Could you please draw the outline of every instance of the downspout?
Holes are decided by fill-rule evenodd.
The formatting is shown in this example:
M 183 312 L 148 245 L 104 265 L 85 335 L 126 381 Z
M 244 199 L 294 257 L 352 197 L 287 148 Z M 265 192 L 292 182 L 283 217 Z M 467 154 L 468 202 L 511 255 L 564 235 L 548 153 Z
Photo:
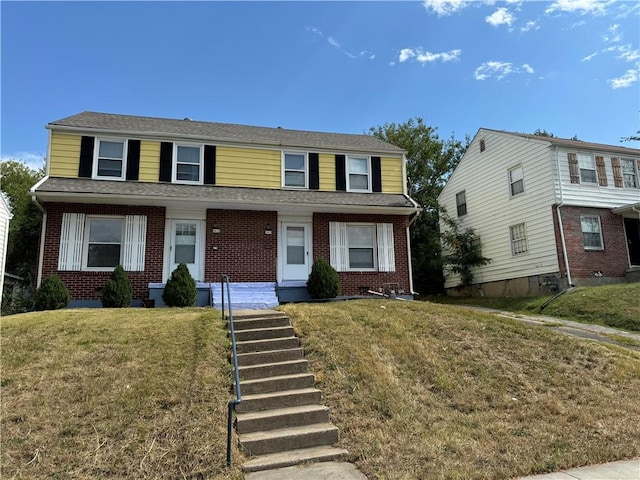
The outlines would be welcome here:
M 410 218 L 406 228 L 407 255 L 408 259 L 409 286 L 410 294 L 413 295 L 420 295 L 414 291 L 413 279 L 412 264 L 411 250 L 410 237 L 410 227 L 415 221 L 419 215 L 419 212 L 415 212 Z
M 557 169 L 558 177 L 558 184 L 560 196 L 560 203 L 557 205 L 556 210 L 558 225 L 560 233 L 563 257 L 565 265 L 566 274 L 569 287 L 573 286 L 570 269 L 567 250 L 566 245 L 561 214 L 560 208 L 564 205 L 562 190 L 562 183 L 560 173 L 560 168 L 558 154 L 558 148 L 556 145 L 555 150 L 555 157 Z
M 46 233 L 47 213 L 44 207 L 37 199 L 36 190 L 49 178 L 50 170 L 51 146 L 51 130 L 49 130 L 48 147 L 45 172 L 45 176 L 30 189 L 30 193 L 32 201 L 43 214 L 41 229 L 41 234 L 39 250 L 38 267 L 36 285 L 36 289 L 41 285 L 43 269 L 43 262 Z

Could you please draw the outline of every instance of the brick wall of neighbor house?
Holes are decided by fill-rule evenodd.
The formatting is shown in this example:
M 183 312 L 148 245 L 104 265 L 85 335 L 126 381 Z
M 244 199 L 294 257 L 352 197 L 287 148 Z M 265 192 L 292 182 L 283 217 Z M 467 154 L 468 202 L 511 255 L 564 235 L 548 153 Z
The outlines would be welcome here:
M 594 285 L 624 281 L 626 271 L 629 267 L 627 249 L 622 217 L 614 214 L 608 209 L 561 206 L 561 212 L 570 270 L 573 282 L 577 285 Z M 599 215 L 600 219 L 604 246 L 604 250 L 585 250 L 582 233 L 580 215 Z M 556 240 L 558 255 L 562 276 L 566 277 L 561 241 L 554 207 L 554 217 L 556 233 Z M 596 272 L 601 272 L 602 276 L 596 275 Z
M 240 210 L 223 210 L 211 209 L 207 211 L 206 224 L 205 263 L 205 282 L 216 282 L 220 280 L 220 275 L 225 274 L 229 275 L 231 282 L 276 282 L 277 276 L 276 270 L 277 248 L 277 212 L 252 211 Z M 270 224 L 272 235 L 265 234 L 266 224 Z M 213 230 L 214 223 L 220 228 L 220 233 L 214 235 Z
M 313 251 L 314 259 L 322 258 L 330 262 L 329 222 L 393 223 L 394 227 L 395 272 L 338 272 L 342 287 L 342 295 L 357 295 L 361 293 L 361 287 L 367 287 L 375 291 L 379 291 L 385 283 L 398 283 L 401 290 L 408 294 L 410 293 L 406 228 L 410 217 L 394 216 L 314 213 L 313 218 Z
M 145 272 L 126 272 L 132 286 L 134 299 L 141 299 L 148 298 L 148 283 L 162 282 L 165 214 L 165 207 L 126 206 L 50 203 L 45 205 L 47 216 L 45 247 L 43 262 L 43 279 L 53 273 L 57 274 L 70 291 L 73 300 L 88 300 L 99 299 L 100 295 L 98 289 L 104 286 L 111 272 L 62 271 L 58 271 L 59 242 L 61 233 L 62 215 L 66 212 L 94 215 L 147 215 L 147 231 L 145 261 Z

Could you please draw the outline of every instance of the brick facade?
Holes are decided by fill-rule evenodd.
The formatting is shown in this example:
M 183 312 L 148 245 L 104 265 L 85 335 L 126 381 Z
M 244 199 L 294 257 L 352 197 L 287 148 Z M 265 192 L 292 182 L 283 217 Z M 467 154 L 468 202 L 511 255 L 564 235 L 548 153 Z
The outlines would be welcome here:
M 611 280 L 623 281 L 629 264 L 623 220 L 621 216 L 613 213 L 608 209 L 561 206 L 561 213 L 568 259 L 572 279 L 575 285 L 585 284 L 606 283 Z M 599 216 L 600 220 L 604 247 L 604 250 L 585 250 L 580 219 L 581 215 Z M 565 263 L 562 252 L 562 246 L 555 206 L 553 210 L 556 238 L 556 248 L 562 276 L 566 277 Z
M 46 204 L 47 218 L 45 244 L 43 260 L 43 279 L 53 273 L 57 274 L 70 291 L 73 300 L 94 300 L 100 297 L 99 288 L 103 287 L 110 275 L 110 272 L 66 271 L 58 271 L 58 265 L 59 247 L 62 221 L 62 216 L 64 212 L 83 213 L 89 215 L 145 215 L 147 219 L 147 231 L 145 261 L 145 272 L 126 272 L 132 284 L 134 298 L 140 299 L 148 298 L 148 283 L 162 282 L 165 217 L 165 207 L 159 207 L 101 205 L 50 203 Z
M 384 283 L 398 283 L 400 289 L 409 295 L 410 291 L 406 228 L 408 224 L 408 217 L 398 216 L 313 213 L 313 248 L 314 260 L 320 258 L 330 261 L 329 222 L 392 223 L 394 232 L 395 272 L 338 272 L 342 287 L 342 295 L 356 295 L 361 293 L 361 287 L 367 287 L 377 292 L 382 288 Z

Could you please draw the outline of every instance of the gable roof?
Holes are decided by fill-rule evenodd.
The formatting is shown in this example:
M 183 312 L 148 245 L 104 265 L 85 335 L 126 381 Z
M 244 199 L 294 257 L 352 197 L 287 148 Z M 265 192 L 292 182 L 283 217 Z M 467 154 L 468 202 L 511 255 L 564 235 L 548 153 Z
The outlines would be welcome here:
M 372 135 L 356 134 L 330 133 L 243 125 L 197 121 L 189 119 L 183 120 L 114 114 L 85 111 L 81 113 L 49 123 L 46 127 L 53 130 L 78 130 L 127 135 L 141 135 L 163 137 L 201 139 L 213 142 L 222 142 L 294 148 L 306 148 L 329 149 L 339 151 L 373 152 L 401 155 L 407 152 Z
M 480 132 L 484 131 L 505 134 L 525 138 L 549 142 L 552 145 L 571 149 L 582 150 L 590 150 L 611 152 L 636 156 L 640 155 L 640 149 L 631 148 L 614 145 L 603 144 L 583 141 L 579 140 L 574 140 L 555 137 L 549 137 L 537 135 L 484 128 L 480 128 L 477 135 L 480 135 Z

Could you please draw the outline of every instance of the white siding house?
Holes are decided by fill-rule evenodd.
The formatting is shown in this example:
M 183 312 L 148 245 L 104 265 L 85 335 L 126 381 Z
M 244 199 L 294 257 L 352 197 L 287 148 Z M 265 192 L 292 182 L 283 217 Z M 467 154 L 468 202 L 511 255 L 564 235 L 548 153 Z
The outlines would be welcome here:
M 640 178 L 638 174 L 640 150 L 485 129 L 480 129 L 439 197 L 440 204 L 452 218 L 458 218 L 463 228 L 471 227 L 480 238 L 483 256 L 491 259 L 490 264 L 474 269 L 474 293 L 486 295 L 533 295 L 564 288 L 569 284 L 586 284 L 623 281 L 639 262 L 640 246 L 636 237 L 640 236 Z M 461 281 L 457 275 L 445 271 L 445 288 L 452 294 Z
M 8 202 L 4 195 L 0 192 L 0 304 L 2 300 L 2 294 L 4 286 L 4 281 L 6 258 L 9 229 L 9 223 L 12 216 Z

